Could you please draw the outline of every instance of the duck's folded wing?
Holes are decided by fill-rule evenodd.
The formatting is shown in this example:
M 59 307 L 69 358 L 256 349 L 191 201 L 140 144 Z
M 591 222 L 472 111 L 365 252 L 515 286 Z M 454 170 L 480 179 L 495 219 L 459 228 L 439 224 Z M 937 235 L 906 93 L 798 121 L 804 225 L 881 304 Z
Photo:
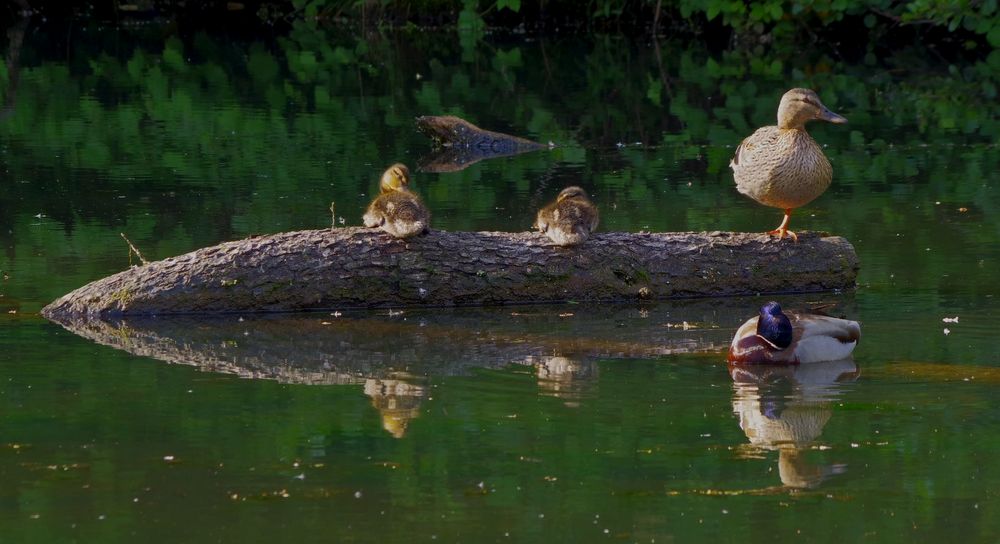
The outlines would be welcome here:
M 857 322 L 825 316 L 813 315 L 799 316 L 793 326 L 799 334 L 794 348 L 797 360 L 802 363 L 837 360 L 849 357 L 860 339 L 860 326 Z
M 832 338 L 844 343 L 853 342 L 858 342 L 860 338 L 860 325 L 855 321 L 843 319 L 822 315 L 796 315 L 795 327 L 802 330 L 802 339 L 813 336 L 824 336 Z
M 748 149 L 748 146 L 753 145 L 749 142 L 750 138 L 744 139 L 737 148 L 733 157 L 730 162 L 729 166 L 732 168 L 739 166 L 741 162 L 743 153 Z

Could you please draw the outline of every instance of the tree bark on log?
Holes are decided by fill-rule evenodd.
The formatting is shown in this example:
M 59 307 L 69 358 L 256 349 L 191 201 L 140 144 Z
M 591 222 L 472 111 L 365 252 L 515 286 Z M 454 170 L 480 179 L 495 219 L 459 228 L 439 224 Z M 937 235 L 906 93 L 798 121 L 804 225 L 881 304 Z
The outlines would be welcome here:
M 597 233 L 579 247 L 559 248 L 539 233 L 465 232 L 436 231 L 408 240 L 397 240 L 378 230 L 352 227 L 282 233 L 225 243 L 127 270 L 91 283 L 64 296 L 42 309 L 43 316 L 55 319 L 128 315 L 276 311 L 421 306 L 488 305 L 568 301 L 605 301 L 821 291 L 853 287 L 859 263 L 853 247 L 843 238 L 802 232 L 798 244 L 761 234 L 715 232 L 707 233 Z

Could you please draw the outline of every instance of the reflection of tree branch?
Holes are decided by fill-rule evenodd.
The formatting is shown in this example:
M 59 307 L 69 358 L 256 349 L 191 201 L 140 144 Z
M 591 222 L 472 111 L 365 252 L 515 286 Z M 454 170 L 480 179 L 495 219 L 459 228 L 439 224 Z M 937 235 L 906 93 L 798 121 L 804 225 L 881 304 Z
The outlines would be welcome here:
M 539 43 L 546 75 L 546 83 L 545 88 L 548 89 L 549 84 L 552 83 L 552 76 L 551 67 L 547 55 L 545 45 L 545 39 L 543 38 L 539 40 Z
M 664 69 L 662 59 L 659 42 L 655 34 L 653 38 L 654 47 L 654 51 L 660 76 L 661 82 L 669 98 L 673 98 L 671 85 Z
M 8 53 L 5 60 L 7 71 L 9 75 L 9 84 L 3 108 L 0 112 L 0 120 L 6 119 L 13 113 L 14 109 L 19 78 L 20 60 L 20 54 L 30 17 L 24 15 L 17 24 L 8 29 Z M 31 9 L 26 0 L 19 0 L 18 3 L 26 10 Z
M 654 13 L 652 33 L 654 38 L 654 43 L 656 40 L 656 36 L 658 32 L 658 25 L 661 13 L 661 8 L 662 0 L 657 0 Z

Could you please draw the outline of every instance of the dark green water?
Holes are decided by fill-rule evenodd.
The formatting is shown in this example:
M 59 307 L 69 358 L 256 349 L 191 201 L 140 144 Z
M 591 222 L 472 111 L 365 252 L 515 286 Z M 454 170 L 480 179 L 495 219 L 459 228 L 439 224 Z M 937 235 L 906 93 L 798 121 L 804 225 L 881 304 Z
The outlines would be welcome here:
M 164 27 L 52 29 L 34 24 L 11 30 L 1 81 L 5 108 L 0 130 L 0 513 L 1 540 L 14 542 L 97 541 L 703 541 L 996 541 L 1000 536 L 999 404 L 1000 240 L 998 52 L 981 61 L 950 64 L 928 52 L 903 50 L 888 58 L 843 61 L 833 52 L 711 53 L 697 46 L 597 37 L 490 36 L 476 44 L 447 33 L 403 32 L 360 39 L 345 32 L 302 29 L 257 42 L 217 35 L 174 36 Z M 602 208 L 602 230 L 768 230 L 781 216 L 737 194 L 727 165 L 736 144 L 756 127 L 770 123 L 783 90 L 811 86 L 851 124 L 811 126 L 835 167 L 833 187 L 793 217 L 793 229 L 830 231 L 852 240 L 862 264 L 858 290 L 849 293 L 779 298 L 791 306 L 823 302 L 863 324 L 864 337 L 853 364 L 823 365 L 780 376 L 731 378 L 721 350 L 762 299 L 594 307 L 584 306 L 299 316 L 267 318 L 135 321 L 79 337 L 37 316 L 38 309 L 59 295 L 130 265 L 121 231 L 154 260 L 252 234 L 330 226 L 330 201 L 348 224 L 357 224 L 383 167 L 395 161 L 416 165 L 431 149 L 411 123 L 415 115 L 455 113 L 484 126 L 561 144 L 553 150 L 479 163 L 457 174 L 418 174 L 414 183 L 433 208 L 435 228 L 526 230 L 537 208 L 570 182 L 584 186 Z

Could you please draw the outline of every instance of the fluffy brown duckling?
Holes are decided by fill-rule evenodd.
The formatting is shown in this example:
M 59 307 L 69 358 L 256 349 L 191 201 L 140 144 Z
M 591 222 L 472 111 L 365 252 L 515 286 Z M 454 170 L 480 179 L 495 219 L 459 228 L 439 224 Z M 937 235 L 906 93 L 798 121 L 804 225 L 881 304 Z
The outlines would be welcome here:
M 598 209 L 589 199 L 584 190 L 576 186 L 571 186 L 562 190 L 555 201 L 539 210 L 534 226 L 549 237 L 557 245 L 566 246 L 576 245 L 584 242 L 597 227 L 599 219 Z
M 847 123 L 847 119 L 827 109 L 813 90 L 796 87 L 786 92 L 781 99 L 778 110 L 778 125 L 759 128 L 739 145 L 730 164 L 738 191 L 762 204 L 783 209 L 785 214 L 782 223 L 768 234 L 777 234 L 779 239 L 787 235 L 797 241 L 797 236 L 787 228 L 792 210 L 808 203 L 823 193 L 831 183 L 832 168 L 821 148 L 805 130 L 805 124 L 812 120 L 822 120 L 837 124 Z
M 419 196 L 409 190 L 410 176 L 409 170 L 404 164 L 398 163 L 391 166 L 383 173 L 380 183 L 380 194 L 372 201 L 363 217 L 364 225 L 368 227 L 378 227 L 396 238 L 407 238 L 429 232 L 430 212 Z

